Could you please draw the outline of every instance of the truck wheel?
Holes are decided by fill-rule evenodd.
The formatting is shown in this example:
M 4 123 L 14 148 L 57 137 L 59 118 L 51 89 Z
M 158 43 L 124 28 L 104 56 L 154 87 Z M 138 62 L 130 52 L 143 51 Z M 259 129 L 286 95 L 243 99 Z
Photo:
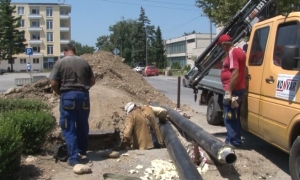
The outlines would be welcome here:
M 223 121 L 223 118 L 221 113 L 217 111 L 217 107 L 219 106 L 217 101 L 215 99 L 213 95 L 209 100 L 208 103 L 206 115 L 207 120 L 208 124 L 213 125 L 221 125 Z
M 300 136 L 298 136 L 296 140 L 294 142 L 291 148 L 289 158 L 289 165 L 290 175 L 292 179 L 293 180 L 300 180 Z

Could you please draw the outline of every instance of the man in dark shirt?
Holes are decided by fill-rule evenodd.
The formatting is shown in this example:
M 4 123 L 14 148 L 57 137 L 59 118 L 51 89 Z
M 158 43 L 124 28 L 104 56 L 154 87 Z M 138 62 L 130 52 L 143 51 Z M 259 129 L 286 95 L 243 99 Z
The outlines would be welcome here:
M 95 84 L 95 80 L 93 72 L 90 66 L 87 61 L 77 56 L 75 48 L 72 44 L 68 44 L 63 48 L 65 57 L 57 61 L 54 66 L 50 75 L 50 82 L 52 87 L 56 94 L 60 95 L 60 119 L 59 124 L 62 130 L 65 141 L 67 145 L 69 157 L 68 158 L 68 164 L 73 166 L 79 163 L 79 155 L 86 155 L 87 148 L 88 144 L 88 140 L 89 126 L 88 120 L 90 109 L 89 89 Z

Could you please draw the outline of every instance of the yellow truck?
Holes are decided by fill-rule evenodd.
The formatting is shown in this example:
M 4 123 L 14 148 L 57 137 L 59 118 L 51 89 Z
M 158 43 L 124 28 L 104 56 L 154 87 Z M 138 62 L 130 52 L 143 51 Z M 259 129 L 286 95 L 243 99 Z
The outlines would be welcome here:
M 277 6 L 268 1 L 264 0 L 259 2 L 251 9 L 246 13 L 238 13 L 239 18 L 234 17 L 214 41 L 222 34 L 228 34 L 233 38 L 233 42 L 237 43 L 246 36 L 249 37 L 248 46 L 246 53 L 246 68 L 247 90 L 244 97 L 241 112 L 241 127 L 271 144 L 290 154 L 289 163 L 290 175 L 293 180 L 300 180 L 300 72 L 300 12 L 293 12 L 283 15 L 268 17 L 268 14 L 263 12 L 266 6 L 265 12 L 269 12 L 270 8 Z M 190 78 L 189 85 L 194 89 L 195 97 L 197 97 L 198 90 L 201 90 L 200 103 L 207 104 L 207 120 L 209 124 L 216 125 L 222 123 L 222 109 L 223 91 L 220 79 L 221 65 L 221 61 L 225 54 L 213 42 L 202 55 L 199 56 L 194 65 L 200 71 Z M 258 21 L 246 21 L 249 17 L 253 16 L 253 12 L 267 15 Z M 239 31 L 233 31 L 238 28 L 243 29 Z
M 248 89 L 241 114 L 241 124 L 243 128 L 286 152 L 290 153 L 289 164 L 291 177 L 294 179 L 300 179 L 300 89 L 299 91 L 300 78 L 300 12 L 294 12 L 284 16 L 278 16 L 255 24 L 252 30 L 246 56 L 247 58 L 246 64 L 248 69 Z

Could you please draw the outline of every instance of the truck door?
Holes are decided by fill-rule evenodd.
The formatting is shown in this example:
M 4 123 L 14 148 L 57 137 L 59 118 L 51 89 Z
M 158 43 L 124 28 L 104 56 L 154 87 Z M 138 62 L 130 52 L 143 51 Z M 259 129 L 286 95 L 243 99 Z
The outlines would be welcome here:
M 300 30 L 299 23 L 296 18 L 288 18 L 282 17 L 273 23 L 274 28 L 268 43 L 268 54 L 262 79 L 262 84 L 260 106 L 260 115 L 259 123 L 260 133 L 265 140 L 287 150 L 289 149 L 287 138 L 287 129 L 290 122 L 299 112 L 300 93 L 298 93 L 299 83 L 300 78 L 299 71 L 294 70 L 294 71 L 283 70 L 280 66 L 283 47 L 287 45 L 298 45 L 300 48 L 300 39 L 298 39 L 297 30 Z
M 246 129 L 254 134 L 259 135 L 259 118 L 260 114 L 259 110 L 260 106 L 259 101 L 261 97 L 261 86 L 262 82 L 261 78 L 264 71 L 264 66 L 266 50 L 266 46 L 268 38 L 270 27 L 268 26 L 264 26 L 261 28 L 259 27 L 255 29 L 250 38 L 248 49 L 247 57 L 248 61 L 247 62 L 247 68 L 246 73 L 248 70 L 248 75 L 246 75 L 248 80 L 248 95 L 246 101 L 243 106 L 249 106 L 242 109 L 242 113 L 241 123 L 244 129 Z M 247 115 L 247 120 L 243 117 Z M 243 112 L 247 109 L 248 113 Z

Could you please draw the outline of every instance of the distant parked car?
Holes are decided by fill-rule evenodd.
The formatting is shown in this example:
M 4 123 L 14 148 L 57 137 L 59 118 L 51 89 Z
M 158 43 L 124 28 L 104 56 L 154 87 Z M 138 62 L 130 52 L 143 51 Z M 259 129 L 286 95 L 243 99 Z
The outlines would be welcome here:
M 142 73 L 144 77 L 145 76 L 149 76 L 154 75 L 158 76 L 159 74 L 158 69 L 154 66 L 146 66 Z
M 142 72 L 145 68 L 145 64 L 142 62 L 137 62 L 133 64 L 135 65 L 134 66 L 133 70 L 137 72 L 142 74 Z
M 133 70 L 139 73 L 143 73 L 141 72 L 146 68 L 143 66 L 135 66 L 137 67 L 133 68 Z
M 5 69 L 0 69 L 0 73 L 1 75 L 7 72 L 7 70 Z
M 189 83 L 189 79 L 198 71 L 196 68 L 192 68 L 187 74 L 185 74 L 182 80 L 182 83 L 183 87 L 190 87 L 188 83 Z

